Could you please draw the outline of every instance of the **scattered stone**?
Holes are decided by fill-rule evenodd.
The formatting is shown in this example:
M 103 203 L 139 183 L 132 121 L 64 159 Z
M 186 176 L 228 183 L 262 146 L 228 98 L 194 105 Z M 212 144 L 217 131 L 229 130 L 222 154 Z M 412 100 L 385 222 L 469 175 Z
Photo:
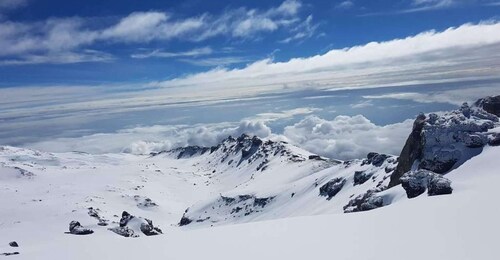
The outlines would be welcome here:
M 9 253 L 1 253 L 0 255 L 9 256 L 14 255 L 18 255 L 21 253 L 17 252 L 13 252 Z
M 109 221 L 105 219 L 99 214 L 100 210 L 97 208 L 89 207 L 88 210 L 88 214 L 89 216 L 97 219 L 98 221 L 97 225 L 98 224 L 100 226 L 107 226 Z
M 126 237 L 139 237 L 139 235 L 135 234 L 135 232 L 131 229 L 129 227 L 123 226 L 124 227 L 121 226 L 117 227 L 109 228 L 107 229 L 121 236 Z

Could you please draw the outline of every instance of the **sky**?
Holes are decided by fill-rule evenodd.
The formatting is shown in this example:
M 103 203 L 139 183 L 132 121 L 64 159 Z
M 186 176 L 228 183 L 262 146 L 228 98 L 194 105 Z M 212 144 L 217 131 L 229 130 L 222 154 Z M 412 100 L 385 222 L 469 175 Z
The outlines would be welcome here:
M 22 146 L 51 151 L 124 152 L 142 153 L 188 145 L 213 145 L 228 135 L 238 135 L 244 132 L 291 142 L 319 154 L 342 159 L 357 158 L 373 150 L 397 154 L 410 130 L 412 120 L 418 113 L 453 109 L 465 101 L 499 93 L 500 51 L 500 0 L 430 0 L 314 1 L 310 0 L 252 1 L 140 1 L 126 0 L 114 1 L 0 0 L 0 144 Z

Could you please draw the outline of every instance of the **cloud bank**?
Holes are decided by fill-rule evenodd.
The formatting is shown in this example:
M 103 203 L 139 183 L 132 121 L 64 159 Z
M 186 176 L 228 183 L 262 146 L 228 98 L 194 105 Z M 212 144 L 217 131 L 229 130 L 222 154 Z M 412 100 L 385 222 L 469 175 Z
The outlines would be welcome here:
M 60 138 L 31 144 L 27 147 L 55 152 L 80 151 L 92 153 L 110 153 L 123 152 L 135 154 L 147 154 L 189 145 L 206 146 L 213 146 L 229 136 L 239 136 L 244 133 L 274 140 L 284 140 L 317 154 L 336 159 L 345 159 L 364 158 L 368 152 L 373 151 L 392 154 L 399 153 L 411 129 L 413 120 L 407 120 L 403 122 L 384 126 L 377 126 L 362 115 L 354 116 L 338 116 L 330 121 L 314 116 L 309 116 L 297 123 L 286 127 L 283 133 L 272 133 L 271 129 L 267 126 L 265 121 L 257 120 L 244 120 L 240 122 L 228 122 L 212 124 L 201 124 L 193 126 L 179 125 L 140 127 L 120 130 L 114 133 L 96 134 L 75 138 Z M 276 116 L 271 116 L 271 120 L 276 120 Z

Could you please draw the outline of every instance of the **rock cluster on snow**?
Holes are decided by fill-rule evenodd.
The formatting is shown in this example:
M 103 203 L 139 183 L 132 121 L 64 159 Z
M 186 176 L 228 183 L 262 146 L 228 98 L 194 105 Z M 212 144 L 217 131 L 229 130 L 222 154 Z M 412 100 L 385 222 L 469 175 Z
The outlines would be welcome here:
M 210 221 L 211 223 L 215 223 L 221 220 L 226 220 L 229 218 L 237 218 L 252 215 L 250 214 L 261 212 L 267 205 L 273 201 L 274 197 L 257 197 L 253 195 L 240 195 L 232 197 L 228 196 L 222 196 L 222 194 L 210 208 L 205 210 L 202 215 L 191 216 L 189 209 L 186 210 L 179 223 L 180 226 L 188 225 L 194 221 L 199 223 L 200 222 Z M 211 219 L 212 215 L 221 215 L 221 219 Z
M 439 114 L 433 113 L 427 115 L 421 114 L 415 120 L 412 131 L 405 144 L 400 155 L 398 165 L 391 178 L 389 186 L 391 187 L 401 183 L 400 178 L 407 172 L 413 169 L 426 169 L 440 174 L 444 174 L 457 167 L 470 158 L 480 153 L 483 147 L 488 144 L 494 145 L 499 142 L 497 133 L 487 132 L 498 125 L 499 120 L 497 116 L 500 96 L 481 99 L 476 102 L 475 106 L 471 107 L 465 102 L 460 109 L 449 112 Z
M 382 197 L 376 195 L 377 191 L 375 190 L 369 190 L 364 194 L 362 194 L 349 201 L 349 203 L 343 207 L 345 213 L 364 211 L 372 210 L 384 206 L 384 201 Z
M 418 196 L 422 194 L 427 190 L 428 196 L 451 194 L 453 190 L 451 186 L 451 181 L 447 179 L 441 175 L 427 170 L 418 170 L 416 171 L 412 171 L 405 173 L 401 179 L 402 186 L 405 190 L 408 198 L 413 198 Z
M 119 226 L 115 227 L 109 228 L 109 230 L 119 235 L 126 237 L 140 237 L 139 232 L 140 232 L 147 236 L 150 236 L 162 234 L 162 230 L 159 228 L 154 226 L 152 221 L 148 219 L 134 216 L 123 210 L 122 215 L 119 224 Z

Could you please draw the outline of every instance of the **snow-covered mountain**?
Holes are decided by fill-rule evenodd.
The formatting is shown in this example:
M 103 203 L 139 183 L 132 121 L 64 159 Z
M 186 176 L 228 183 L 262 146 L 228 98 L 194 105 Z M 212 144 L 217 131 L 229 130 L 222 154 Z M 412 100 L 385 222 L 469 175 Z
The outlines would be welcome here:
M 94 155 L 80 152 L 64 153 L 51 153 L 7 146 L 0 147 L 0 253 L 15 251 L 28 258 L 49 258 L 59 243 L 70 243 L 71 253 L 61 249 L 70 258 L 86 258 L 78 245 L 95 245 L 94 239 L 101 241 L 114 241 L 118 237 L 175 237 L 188 242 L 182 232 L 193 232 L 209 239 L 209 234 L 202 230 L 215 230 L 213 234 L 233 235 L 236 231 L 266 228 L 285 234 L 289 232 L 269 227 L 270 223 L 293 225 L 303 229 L 305 224 L 301 220 L 321 223 L 331 231 L 333 226 L 327 220 L 344 221 L 365 227 L 364 222 L 373 222 L 374 226 L 391 230 L 392 214 L 401 214 L 398 209 L 410 212 L 446 207 L 452 213 L 467 196 L 489 202 L 491 193 L 480 190 L 483 184 L 499 179 L 490 173 L 496 168 L 491 160 L 500 156 L 499 96 L 480 100 L 471 106 L 466 104 L 454 111 L 419 115 L 400 155 L 387 155 L 374 152 L 361 159 L 346 161 L 324 158 L 287 143 L 261 139 L 245 135 L 234 138 L 230 136 L 214 147 L 184 147 L 148 155 L 116 154 Z M 19 250 L 5 247 L 11 239 L 21 243 Z M 473 210 L 477 205 L 473 203 L 463 203 L 464 210 Z M 348 229 L 335 226 L 348 239 Z M 489 209 L 490 214 L 500 217 L 499 209 Z M 257 222 L 233 229 L 233 224 Z M 158 256 L 168 256 L 157 249 L 150 249 Z M 449 194 L 438 200 L 424 197 Z M 226 259 L 235 251 L 229 250 L 221 257 Z M 416 222 L 421 216 L 405 216 Z M 76 239 L 71 234 L 87 234 Z M 226 229 L 210 228 L 224 225 Z M 158 238 L 153 244 L 168 238 Z M 367 234 L 357 230 L 359 236 Z M 457 221 L 469 221 L 458 217 Z M 227 242 L 231 238 L 221 238 Z M 185 259 L 179 254 L 176 258 Z M 320 228 L 315 224 L 312 229 Z

